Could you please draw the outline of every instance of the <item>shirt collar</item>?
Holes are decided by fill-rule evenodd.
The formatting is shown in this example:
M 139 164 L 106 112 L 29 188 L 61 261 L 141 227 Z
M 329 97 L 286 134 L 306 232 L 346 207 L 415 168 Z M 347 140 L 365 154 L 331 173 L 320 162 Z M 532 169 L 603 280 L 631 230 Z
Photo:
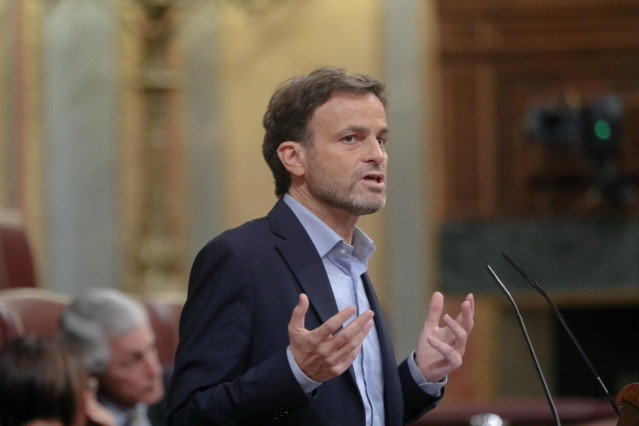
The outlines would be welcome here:
M 311 239 L 319 254 L 323 258 L 332 248 L 341 243 L 346 244 L 339 235 L 298 201 L 288 194 L 284 194 L 283 200 L 296 216 L 303 226 Z M 360 228 L 356 226 L 353 233 L 353 255 L 361 260 L 367 260 L 376 249 L 374 243 Z
M 101 393 L 98 393 L 98 399 L 101 404 L 112 414 L 117 424 L 124 424 L 131 419 L 132 416 L 138 415 L 146 418 L 148 408 L 146 404 L 142 403 L 137 403 L 134 407 L 127 409 L 121 407 L 112 401 L 112 400 Z

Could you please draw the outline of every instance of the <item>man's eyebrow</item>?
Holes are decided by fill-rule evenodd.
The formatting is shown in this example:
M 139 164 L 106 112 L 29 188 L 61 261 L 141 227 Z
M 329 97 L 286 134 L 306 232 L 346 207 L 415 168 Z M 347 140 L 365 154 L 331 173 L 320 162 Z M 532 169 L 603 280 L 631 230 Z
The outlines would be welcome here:
M 366 133 L 370 131 L 368 127 L 356 125 L 352 125 L 342 130 L 341 133 Z M 389 128 L 385 126 L 376 133 L 378 134 L 385 134 L 389 133 Z
M 363 133 L 368 132 L 368 128 L 364 126 L 354 125 L 352 125 L 342 130 L 345 133 Z

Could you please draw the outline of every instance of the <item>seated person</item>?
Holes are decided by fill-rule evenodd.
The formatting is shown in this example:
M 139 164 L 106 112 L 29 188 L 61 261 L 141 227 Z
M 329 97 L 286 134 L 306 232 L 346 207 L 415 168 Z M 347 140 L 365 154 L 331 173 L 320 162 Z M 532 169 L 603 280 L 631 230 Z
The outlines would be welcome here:
M 137 426 L 164 425 L 164 413 L 156 414 L 148 408 L 163 401 L 164 392 L 163 373 L 156 350 L 154 333 L 147 312 L 141 304 L 117 290 L 93 288 L 75 298 L 62 314 L 59 330 L 59 337 L 77 351 L 81 356 L 88 372 L 98 380 L 98 399 L 110 412 L 115 418 L 118 425 Z
M 13 340 L 0 349 L 0 424 L 4 426 L 75 426 L 92 425 L 115 426 L 115 421 L 105 409 L 99 405 L 92 390 L 88 386 L 88 376 L 81 363 L 80 359 L 67 348 L 57 342 L 40 336 L 30 335 Z

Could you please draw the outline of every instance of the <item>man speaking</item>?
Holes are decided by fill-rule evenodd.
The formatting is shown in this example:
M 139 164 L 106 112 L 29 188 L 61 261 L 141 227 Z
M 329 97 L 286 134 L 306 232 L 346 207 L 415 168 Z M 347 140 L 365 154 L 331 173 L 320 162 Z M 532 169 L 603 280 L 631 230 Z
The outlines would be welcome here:
M 211 240 L 197 256 L 192 267 L 187 300 L 182 314 L 175 370 L 169 390 L 170 425 L 359 425 L 376 426 L 405 424 L 432 408 L 440 401 L 447 374 L 461 365 L 467 339 L 473 326 L 474 300 L 468 294 L 456 319 L 443 314 L 443 295 L 434 293 L 415 352 L 397 367 L 386 321 L 366 270 L 375 245 L 356 224 L 360 216 L 379 211 L 386 201 L 389 131 L 386 118 L 384 84 L 366 75 L 347 75 L 340 69 L 325 67 L 283 83 L 273 94 L 262 122 L 266 131 L 261 151 L 274 176 L 277 203 L 266 217 L 250 221 Z

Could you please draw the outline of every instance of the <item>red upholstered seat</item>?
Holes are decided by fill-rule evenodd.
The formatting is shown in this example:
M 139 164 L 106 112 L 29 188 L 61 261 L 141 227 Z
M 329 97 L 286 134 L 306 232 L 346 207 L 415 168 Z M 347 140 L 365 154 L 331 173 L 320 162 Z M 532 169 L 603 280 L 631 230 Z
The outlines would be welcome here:
M 16 211 L 3 209 L 0 212 L 0 289 L 16 287 L 36 287 L 36 276 L 30 248 L 20 214 Z
M 0 346 L 16 337 L 28 334 L 35 334 L 53 338 L 57 332 L 60 315 L 69 302 L 69 297 L 60 293 L 56 293 L 40 288 L 13 288 L 0 291 Z

